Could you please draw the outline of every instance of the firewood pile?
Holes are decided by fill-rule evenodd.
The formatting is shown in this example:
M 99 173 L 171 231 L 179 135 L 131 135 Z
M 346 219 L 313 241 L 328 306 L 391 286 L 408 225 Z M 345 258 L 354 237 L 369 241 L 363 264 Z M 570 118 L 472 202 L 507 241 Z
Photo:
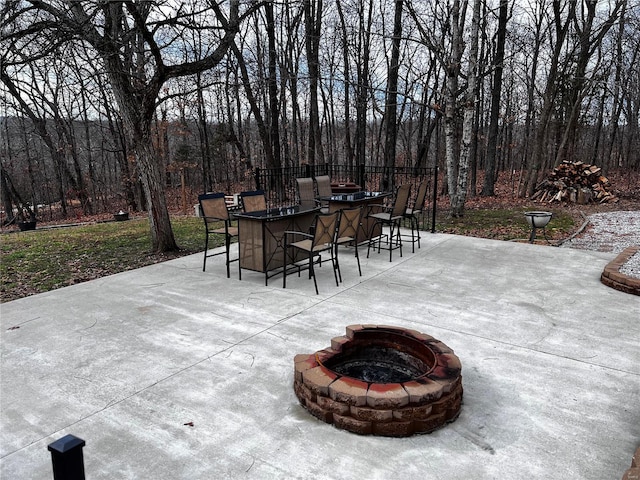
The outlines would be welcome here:
M 536 188 L 532 200 L 552 202 L 568 202 L 582 204 L 615 202 L 619 199 L 607 190 L 610 186 L 609 180 L 601 174 L 601 168 L 595 165 L 591 165 L 580 162 L 563 162 L 552 171 Z

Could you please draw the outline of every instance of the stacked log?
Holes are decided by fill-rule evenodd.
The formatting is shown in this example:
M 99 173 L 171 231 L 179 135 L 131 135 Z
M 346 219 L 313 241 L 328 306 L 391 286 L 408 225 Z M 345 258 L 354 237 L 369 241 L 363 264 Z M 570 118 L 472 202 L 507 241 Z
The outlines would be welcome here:
M 610 184 L 609 180 L 601 174 L 601 168 L 595 165 L 591 165 L 580 162 L 569 162 L 565 161 L 554 169 L 536 188 L 532 200 L 552 202 L 568 202 L 581 204 L 614 202 L 618 200 L 616 196 L 608 191 Z

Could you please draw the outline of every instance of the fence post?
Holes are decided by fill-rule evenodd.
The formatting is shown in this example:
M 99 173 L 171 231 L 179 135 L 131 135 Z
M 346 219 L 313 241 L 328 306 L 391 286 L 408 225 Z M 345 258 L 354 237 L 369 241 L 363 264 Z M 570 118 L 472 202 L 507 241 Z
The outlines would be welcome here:
M 84 466 L 82 449 L 85 445 L 85 441 L 79 438 L 69 434 L 48 445 L 48 449 L 51 453 L 52 458 L 53 474 L 54 480 L 85 480 Z
M 367 189 L 366 187 L 365 172 L 365 167 L 364 163 L 361 163 L 357 165 L 357 178 L 356 183 L 362 187 L 364 191 L 365 190 Z
M 260 178 L 260 169 L 259 167 L 255 167 L 254 172 L 255 188 L 256 190 L 260 190 L 263 189 L 261 185 Z
M 437 203 L 438 191 L 437 193 L 438 185 L 438 168 L 437 163 L 433 170 L 434 171 L 433 192 L 433 196 L 432 201 L 433 203 L 432 214 L 431 233 L 435 233 L 435 228 Z

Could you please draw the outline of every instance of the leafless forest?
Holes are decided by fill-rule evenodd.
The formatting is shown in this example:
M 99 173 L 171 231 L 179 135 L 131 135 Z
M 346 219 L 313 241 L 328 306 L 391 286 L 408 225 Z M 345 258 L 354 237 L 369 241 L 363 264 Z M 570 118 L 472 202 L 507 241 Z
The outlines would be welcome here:
M 581 161 L 601 167 L 603 172 L 640 170 L 640 2 L 636 0 L 394 0 L 307 0 L 277 1 L 154 0 L 150 1 L 4 0 L 1 15 L 1 77 L 0 146 L 3 222 L 55 213 L 64 216 L 121 210 L 149 212 L 154 249 L 161 252 L 176 249 L 167 208 L 166 188 L 183 186 L 194 192 L 221 190 L 229 193 L 249 184 L 253 168 L 281 168 L 306 164 L 404 166 L 438 166 L 444 173 L 453 215 L 462 215 L 469 193 L 492 196 L 499 172 L 518 172 L 518 196 L 530 196 L 546 172 L 565 161 Z

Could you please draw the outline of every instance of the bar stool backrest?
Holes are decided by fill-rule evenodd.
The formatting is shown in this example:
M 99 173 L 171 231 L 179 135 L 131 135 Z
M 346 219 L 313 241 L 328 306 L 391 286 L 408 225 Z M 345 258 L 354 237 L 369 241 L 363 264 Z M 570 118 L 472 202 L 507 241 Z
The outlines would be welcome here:
M 337 231 L 338 218 L 341 212 L 337 211 L 329 214 L 319 214 L 316 216 L 315 229 L 313 244 L 315 246 L 331 244 L 335 243 Z
M 360 226 L 362 211 L 362 206 L 346 209 L 342 209 L 338 229 L 338 239 L 340 240 L 346 238 L 354 240 L 357 238 L 358 230 Z
M 328 197 L 332 195 L 331 182 L 329 175 L 324 175 L 315 177 L 318 192 L 318 196 L 323 197 Z
M 404 215 L 408 202 L 411 188 L 411 184 L 405 184 L 399 186 L 396 191 L 396 194 L 393 207 L 391 214 L 391 217 L 400 217 Z
M 413 212 L 418 213 L 423 210 L 426 198 L 428 185 L 429 184 L 428 180 L 423 180 L 419 185 L 418 190 L 413 207 Z
M 299 202 L 300 206 L 304 208 L 312 208 L 316 206 L 313 179 L 309 177 L 302 178 L 297 178 L 296 181 L 298 186 L 298 190 Z
M 266 196 L 264 190 L 258 190 L 254 191 L 249 191 L 241 192 L 240 197 L 242 201 L 242 207 L 244 212 L 249 212 L 262 211 L 267 210 Z
M 225 193 L 206 193 L 198 196 L 199 201 L 203 216 L 205 217 L 205 222 L 212 221 L 229 221 L 230 218 L 225 199 Z

